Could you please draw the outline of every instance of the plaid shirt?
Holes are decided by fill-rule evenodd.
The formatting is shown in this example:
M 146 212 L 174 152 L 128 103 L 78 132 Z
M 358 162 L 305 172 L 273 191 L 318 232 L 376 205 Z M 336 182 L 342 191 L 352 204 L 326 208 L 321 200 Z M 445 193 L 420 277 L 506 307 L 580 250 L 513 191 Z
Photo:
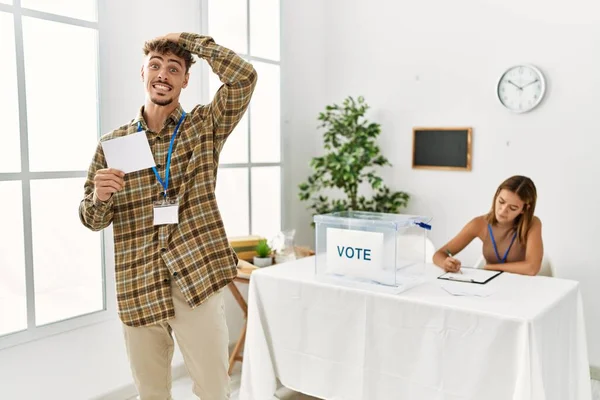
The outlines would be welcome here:
M 227 285 L 236 275 L 237 258 L 228 241 L 216 200 L 215 191 L 219 155 L 226 139 L 245 113 L 256 85 L 257 75 L 252 65 L 229 50 L 216 44 L 212 38 L 183 32 L 179 45 L 207 61 L 223 83 L 210 104 L 197 106 L 187 114 L 180 127 L 175 140 L 170 169 L 169 196 L 177 195 L 179 202 L 179 224 L 153 226 L 153 202 L 158 200 L 163 189 L 151 169 L 125 174 L 125 188 L 104 202 L 94 197 L 94 177 L 97 170 L 107 167 L 101 144 L 99 143 L 89 169 L 79 210 L 80 219 L 85 226 L 95 231 L 103 229 L 113 222 L 117 295 L 119 314 L 122 321 L 129 326 L 145 326 L 166 320 L 175 316 L 170 289 L 170 280 L 174 278 L 191 307 L 198 306 L 212 294 Z M 184 110 L 179 106 L 167 119 L 160 133 L 149 130 L 143 117 L 143 107 L 133 121 L 103 136 L 99 142 L 138 132 L 138 121 L 146 133 L 160 176 L 165 177 L 165 167 L 170 138 Z

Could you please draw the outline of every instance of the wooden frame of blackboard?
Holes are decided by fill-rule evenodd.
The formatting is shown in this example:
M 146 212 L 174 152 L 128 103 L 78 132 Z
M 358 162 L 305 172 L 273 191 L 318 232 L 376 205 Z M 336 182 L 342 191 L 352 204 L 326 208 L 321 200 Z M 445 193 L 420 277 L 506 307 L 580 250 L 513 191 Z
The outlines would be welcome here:
M 412 168 L 416 169 L 452 170 L 471 171 L 472 147 L 472 127 L 413 127 L 413 140 L 412 163 Z M 467 163 L 466 167 L 445 166 L 427 165 L 415 165 L 416 139 L 417 132 L 421 132 L 424 131 L 464 131 L 467 135 L 467 155 L 466 153 Z

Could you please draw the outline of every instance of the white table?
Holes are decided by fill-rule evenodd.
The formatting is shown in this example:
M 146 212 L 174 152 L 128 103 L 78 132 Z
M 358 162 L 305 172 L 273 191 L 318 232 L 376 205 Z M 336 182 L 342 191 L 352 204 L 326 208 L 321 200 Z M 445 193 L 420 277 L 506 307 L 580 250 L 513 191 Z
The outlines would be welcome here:
M 278 380 L 288 388 L 324 399 L 345 400 L 467 400 L 591 400 L 590 378 L 581 300 L 577 282 L 553 278 L 522 276 L 504 273 L 486 284 L 495 292 L 488 297 L 452 296 L 440 287 L 443 282 L 434 278 L 442 273 L 434 266 L 427 266 L 430 279 L 426 283 L 400 294 L 388 294 L 342 287 L 319 281 L 314 277 L 314 256 L 257 271 L 252 275 L 249 291 L 249 315 L 240 396 L 242 400 L 273 400 Z

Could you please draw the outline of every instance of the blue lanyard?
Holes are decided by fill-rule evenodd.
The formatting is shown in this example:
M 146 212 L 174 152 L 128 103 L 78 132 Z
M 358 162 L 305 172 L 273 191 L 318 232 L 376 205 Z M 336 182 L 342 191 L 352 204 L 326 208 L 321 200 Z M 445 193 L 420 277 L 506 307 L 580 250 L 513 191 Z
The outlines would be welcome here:
M 179 128 L 186 115 L 185 111 L 184 111 L 178 122 L 174 132 L 171 138 L 167 158 L 166 171 L 165 176 L 165 180 L 163 181 L 160 176 L 156 168 L 157 167 L 151 167 L 156 177 L 164 189 L 164 194 L 165 200 L 167 197 L 167 191 L 169 182 L 170 168 L 171 158 L 174 141 L 177 134 Z M 142 130 L 141 122 L 138 121 L 138 132 Z
M 499 255 L 496 242 L 492 231 L 491 224 L 488 224 L 488 229 L 492 242 L 495 253 L 499 262 L 501 263 L 505 263 L 507 259 L 508 254 L 515 240 L 517 233 L 516 231 L 513 236 L 509 246 L 506 251 L 503 258 L 501 259 Z

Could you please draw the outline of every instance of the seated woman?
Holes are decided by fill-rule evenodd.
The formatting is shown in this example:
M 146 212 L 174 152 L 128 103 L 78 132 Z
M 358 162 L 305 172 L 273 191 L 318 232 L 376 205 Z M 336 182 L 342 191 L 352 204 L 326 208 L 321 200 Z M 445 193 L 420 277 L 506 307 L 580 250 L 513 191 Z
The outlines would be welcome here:
M 498 188 L 494 197 L 491 210 L 485 215 L 479 216 L 470 221 L 456 236 L 434 254 L 433 261 L 436 265 L 449 272 L 459 272 L 461 267 L 461 262 L 454 257 L 476 238 L 480 238 L 483 243 L 483 255 L 486 262 L 485 269 L 503 271 L 527 275 L 536 275 L 540 270 L 543 256 L 542 227 L 540 219 L 534 216 L 534 212 L 537 198 L 536 188 L 532 180 L 523 176 L 513 176 L 504 181 Z

